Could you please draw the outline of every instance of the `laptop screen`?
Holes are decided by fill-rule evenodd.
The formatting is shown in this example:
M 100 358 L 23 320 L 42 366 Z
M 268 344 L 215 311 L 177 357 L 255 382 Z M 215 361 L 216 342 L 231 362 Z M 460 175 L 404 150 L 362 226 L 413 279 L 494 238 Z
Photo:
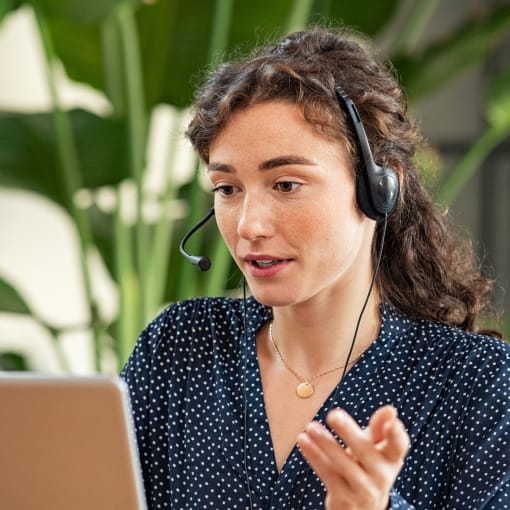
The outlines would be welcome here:
M 127 392 L 123 382 L 116 378 L 101 377 L 45 376 L 41 375 L 0 373 L 0 499 L 2 508 L 13 510 L 116 510 L 146 510 L 135 440 L 132 428 Z

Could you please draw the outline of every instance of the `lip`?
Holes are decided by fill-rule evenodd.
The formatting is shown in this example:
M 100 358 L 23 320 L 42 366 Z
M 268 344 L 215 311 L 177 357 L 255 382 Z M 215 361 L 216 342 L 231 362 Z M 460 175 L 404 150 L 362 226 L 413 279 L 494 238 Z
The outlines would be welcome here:
M 257 277 L 271 277 L 275 275 L 281 271 L 291 263 L 292 259 L 285 259 L 275 255 L 261 254 L 250 254 L 246 256 L 245 255 L 244 260 L 249 271 L 252 276 Z M 278 260 L 279 262 L 269 267 L 258 267 L 252 263 L 256 260 L 262 261 L 271 260 Z

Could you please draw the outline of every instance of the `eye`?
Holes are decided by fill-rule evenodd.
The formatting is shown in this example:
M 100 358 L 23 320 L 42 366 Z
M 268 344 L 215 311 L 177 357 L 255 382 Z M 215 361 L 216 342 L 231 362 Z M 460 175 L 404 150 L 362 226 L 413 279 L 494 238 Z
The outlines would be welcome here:
M 223 197 L 227 197 L 231 196 L 240 189 L 236 187 L 231 185 L 219 185 L 212 189 L 212 192 L 218 194 Z
M 274 189 L 278 190 L 284 193 L 291 193 L 295 191 L 301 187 L 303 183 L 288 181 L 282 181 L 274 184 Z

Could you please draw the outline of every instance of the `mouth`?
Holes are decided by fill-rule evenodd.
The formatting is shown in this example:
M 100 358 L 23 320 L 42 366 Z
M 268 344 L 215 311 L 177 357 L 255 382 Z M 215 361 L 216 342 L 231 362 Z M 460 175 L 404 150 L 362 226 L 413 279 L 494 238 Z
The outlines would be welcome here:
M 260 268 L 268 268 L 276 265 L 284 261 L 281 259 L 263 260 L 259 260 L 255 259 L 256 260 L 250 260 L 249 263 L 254 266 Z
M 255 277 L 271 277 L 277 275 L 281 271 L 288 266 L 292 259 L 281 259 L 271 255 L 260 255 L 252 254 L 254 255 L 249 255 L 244 259 L 248 266 L 250 274 Z

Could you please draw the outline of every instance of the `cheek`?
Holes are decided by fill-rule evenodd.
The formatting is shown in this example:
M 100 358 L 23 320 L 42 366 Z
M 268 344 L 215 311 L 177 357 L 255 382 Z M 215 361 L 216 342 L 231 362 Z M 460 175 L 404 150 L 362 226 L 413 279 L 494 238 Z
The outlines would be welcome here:
M 302 220 L 302 232 L 306 232 L 306 236 L 318 243 L 322 250 L 330 255 L 332 252 L 336 253 L 348 251 L 359 243 L 358 237 L 362 237 L 364 232 L 363 226 L 365 217 L 360 211 L 341 197 L 337 199 L 323 202 L 322 207 L 318 207 L 305 210 L 301 216 Z

